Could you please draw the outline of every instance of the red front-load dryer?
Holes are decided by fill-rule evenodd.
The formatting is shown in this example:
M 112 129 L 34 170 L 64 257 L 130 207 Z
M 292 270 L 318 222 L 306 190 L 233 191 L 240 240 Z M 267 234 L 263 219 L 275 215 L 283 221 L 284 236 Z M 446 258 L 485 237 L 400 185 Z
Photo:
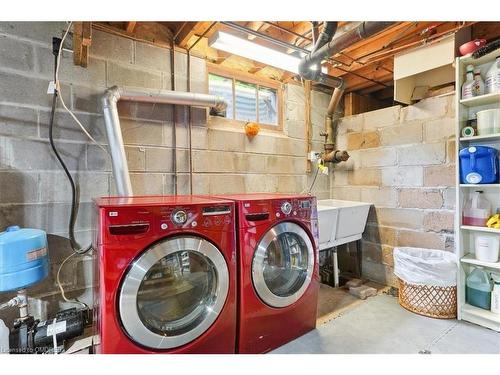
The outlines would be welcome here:
M 225 195 L 220 198 L 235 200 L 237 212 L 237 229 L 239 280 L 239 324 L 237 338 L 237 353 L 263 353 L 276 348 L 294 339 L 315 328 L 319 285 L 318 248 L 318 230 L 316 198 L 305 195 L 259 194 L 246 194 L 242 195 Z
M 100 198 L 95 201 L 97 234 L 95 240 L 96 257 L 95 306 L 95 333 L 98 337 L 96 348 L 97 353 L 234 353 L 236 332 L 236 265 L 234 221 L 235 217 L 234 202 L 193 196 L 149 196 L 145 197 L 118 197 Z

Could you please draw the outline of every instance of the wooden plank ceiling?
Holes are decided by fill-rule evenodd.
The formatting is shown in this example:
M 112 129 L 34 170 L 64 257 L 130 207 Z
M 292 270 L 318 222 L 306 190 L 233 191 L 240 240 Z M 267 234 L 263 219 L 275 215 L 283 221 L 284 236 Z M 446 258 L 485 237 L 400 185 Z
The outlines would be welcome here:
M 288 48 L 274 43 L 261 37 L 238 31 L 222 23 L 209 21 L 205 22 L 92 22 L 94 28 L 170 48 L 173 37 L 176 47 L 189 50 L 195 55 L 204 57 L 208 60 L 225 68 L 242 70 L 255 75 L 282 81 L 298 80 L 293 74 L 253 61 L 210 48 L 208 44 L 208 38 L 219 29 L 289 54 L 300 55 L 296 47 L 308 50 L 312 45 L 312 23 L 308 21 L 243 21 L 235 23 L 280 41 L 290 44 Z M 354 44 L 332 57 L 326 64 L 330 75 L 341 76 L 346 82 L 347 92 L 354 92 L 364 95 L 370 95 L 378 99 L 385 99 L 392 96 L 393 76 L 393 58 L 395 54 L 423 44 L 464 27 L 472 25 L 474 36 L 494 39 L 500 35 L 492 35 L 500 29 L 500 23 L 446 22 L 398 22 L 390 28 L 372 37 Z M 347 31 L 356 26 L 358 22 L 339 22 L 337 35 Z

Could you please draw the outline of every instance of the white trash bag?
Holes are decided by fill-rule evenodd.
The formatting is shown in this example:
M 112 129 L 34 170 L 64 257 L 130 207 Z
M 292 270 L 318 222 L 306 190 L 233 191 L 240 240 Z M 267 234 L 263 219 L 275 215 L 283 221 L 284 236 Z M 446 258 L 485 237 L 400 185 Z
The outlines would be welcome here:
M 396 247 L 393 254 L 394 258 L 394 273 L 401 279 L 408 283 L 415 284 L 420 284 L 432 286 L 441 286 L 445 287 L 452 286 L 456 286 L 457 272 L 456 255 L 446 251 L 420 248 L 406 247 Z

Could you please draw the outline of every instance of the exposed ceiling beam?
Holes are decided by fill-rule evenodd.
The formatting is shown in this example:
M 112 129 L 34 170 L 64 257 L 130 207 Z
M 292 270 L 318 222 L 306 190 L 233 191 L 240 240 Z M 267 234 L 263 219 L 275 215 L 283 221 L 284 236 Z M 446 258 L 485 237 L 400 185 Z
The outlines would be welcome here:
M 221 50 L 217 50 L 217 59 L 215 62 L 215 64 L 222 64 L 225 60 L 231 56 L 233 56 L 229 53 Z
M 264 24 L 264 22 L 262 21 L 251 21 L 246 23 L 246 27 L 247 27 L 255 31 L 258 31 Z M 249 40 L 252 40 L 256 38 L 256 36 L 250 34 L 247 36 Z
M 176 35 L 176 39 L 175 41 L 178 46 L 182 48 L 186 47 L 188 42 L 190 39 L 195 33 L 195 27 L 197 26 L 198 22 L 184 22 L 180 27 L 174 34 Z
M 255 74 L 262 70 L 263 69 L 267 67 L 267 65 L 260 63 L 254 61 L 254 66 L 248 72 L 248 73 Z

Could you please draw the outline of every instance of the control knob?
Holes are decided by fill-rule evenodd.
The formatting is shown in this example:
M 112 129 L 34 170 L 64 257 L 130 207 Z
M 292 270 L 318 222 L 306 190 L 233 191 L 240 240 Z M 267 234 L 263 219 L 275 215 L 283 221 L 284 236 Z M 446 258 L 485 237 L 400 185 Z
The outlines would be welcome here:
M 284 202 L 281 206 L 281 210 L 283 214 L 288 215 L 290 214 L 292 210 L 292 206 L 290 202 Z
M 188 217 L 186 211 L 182 210 L 176 210 L 172 215 L 172 221 L 176 224 L 181 225 L 185 223 L 187 221 Z

